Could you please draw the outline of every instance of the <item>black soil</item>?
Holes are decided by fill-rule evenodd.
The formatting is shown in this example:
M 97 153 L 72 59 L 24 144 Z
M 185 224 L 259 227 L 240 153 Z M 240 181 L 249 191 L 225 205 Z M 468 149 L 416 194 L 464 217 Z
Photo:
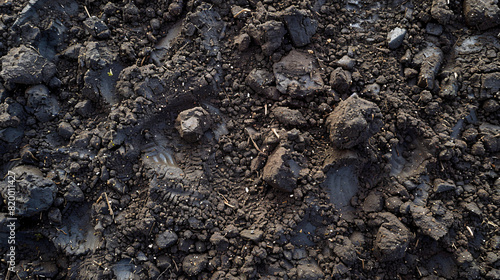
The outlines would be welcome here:
M 0 172 L 2 176 L 0 210 L 0 279 L 500 279 L 500 60 L 500 9 L 495 1 L 471 0 L 380 1 L 346 0 L 263 1 L 251 0 L 162 0 L 156 1 L 0 0 Z

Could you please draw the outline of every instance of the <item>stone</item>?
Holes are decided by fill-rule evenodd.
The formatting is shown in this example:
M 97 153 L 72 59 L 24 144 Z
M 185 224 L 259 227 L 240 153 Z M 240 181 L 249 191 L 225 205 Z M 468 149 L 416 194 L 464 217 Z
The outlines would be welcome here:
M 349 71 L 353 70 L 356 63 L 356 61 L 347 55 L 345 55 L 340 59 L 338 60 L 336 64 L 346 70 L 350 70 Z
M 332 88 L 341 94 L 349 93 L 348 92 L 348 91 L 352 83 L 352 78 L 351 73 L 339 67 L 332 71 L 332 72 L 330 76 L 330 84 Z
M 281 45 L 286 31 L 283 23 L 271 20 L 264 23 L 260 24 L 256 26 L 251 24 L 248 29 L 248 34 L 261 46 L 262 52 L 265 56 L 269 56 L 273 54 Z
M 24 217 L 28 217 L 36 215 L 43 211 L 49 210 L 56 196 L 57 188 L 54 182 L 50 179 L 44 178 L 40 170 L 34 167 L 21 165 L 14 168 L 10 171 L 3 181 L 0 182 L 0 192 L 5 201 L 9 201 L 9 197 L 14 197 L 15 205 L 15 215 Z M 14 173 L 14 177 L 10 175 Z M 15 182 L 11 181 L 15 178 Z
M 405 225 L 399 221 L 399 220 L 395 215 L 386 212 L 378 215 L 378 218 L 382 219 L 383 221 L 377 233 L 375 243 L 375 254 L 378 259 L 383 262 L 395 261 L 403 258 L 410 242 L 411 233 Z
M 407 31 L 406 29 L 397 27 L 389 32 L 387 36 L 388 47 L 393 50 L 399 48 L 402 44 L 406 35 Z
M 176 119 L 175 126 L 179 133 L 182 138 L 189 142 L 196 142 L 201 139 L 204 133 L 211 127 L 212 123 L 212 119 L 210 115 L 206 110 L 201 107 L 196 107 L 181 112 Z
M 290 109 L 286 107 L 275 107 L 271 112 L 278 121 L 284 125 L 290 127 L 295 127 L 299 126 L 299 127 L 307 125 L 307 121 L 299 110 Z
M 191 254 L 186 256 L 183 260 L 182 265 L 183 270 L 189 277 L 195 276 L 201 273 L 206 267 L 208 263 L 208 256 L 205 254 Z
M 157 235 L 155 242 L 157 246 L 161 249 L 169 248 L 170 247 L 176 243 L 178 241 L 178 237 L 176 233 L 170 230 L 167 230 Z
M 2 70 L 0 71 L 0 75 L 3 79 L 7 88 L 12 88 L 12 84 L 35 85 L 43 83 L 48 83 L 52 77 L 56 74 L 56 65 L 43 57 L 35 49 L 22 45 L 19 47 L 10 49 L 8 53 L 0 59 L 2 64 Z
M 268 159 L 268 160 L 263 170 L 263 180 L 271 186 L 279 190 L 286 192 L 293 192 L 297 185 L 297 180 L 294 175 L 290 167 L 287 163 L 289 159 L 288 150 L 283 147 L 278 147 Z
M 379 131 L 383 125 L 382 116 L 380 110 L 376 104 L 361 98 L 356 94 L 354 94 L 347 99 L 341 102 L 327 118 L 326 124 L 330 137 L 331 142 L 339 149 L 349 149 L 368 140 L 373 135 Z
M 472 28 L 477 28 L 480 30 L 485 30 L 500 25 L 500 8 L 497 0 L 464 0 L 463 3 L 463 9 L 466 23 Z
M 284 10 L 281 14 L 282 15 L 289 34 L 292 40 L 293 45 L 297 47 L 302 47 L 310 43 L 312 37 L 316 32 L 318 26 L 318 22 L 316 20 L 312 19 L 306 10 L 298 10 L 295 6 L 291 6 Z
M 288 94 L 293 97 L 298 98 L 303 98 L 323 89 L 324 85 L 320 72 L 316 64 L 315 59 L 312 55 L 296 50 L 292 50 L 289 54 L 273 65 L 273 70 L 276 80 L 276 87 L 279 92 Z

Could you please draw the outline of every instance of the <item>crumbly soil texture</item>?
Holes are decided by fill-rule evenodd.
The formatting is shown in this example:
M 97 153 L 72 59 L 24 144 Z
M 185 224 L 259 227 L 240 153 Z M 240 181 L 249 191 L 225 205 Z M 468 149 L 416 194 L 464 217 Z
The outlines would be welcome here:
M 0 196 L 0 279 L 478 279 L 500 279 L 500 59 L 500 8 L 496 1 L 470 0 L 385 0 L 262 0 L 109 0 L 0 0 Z

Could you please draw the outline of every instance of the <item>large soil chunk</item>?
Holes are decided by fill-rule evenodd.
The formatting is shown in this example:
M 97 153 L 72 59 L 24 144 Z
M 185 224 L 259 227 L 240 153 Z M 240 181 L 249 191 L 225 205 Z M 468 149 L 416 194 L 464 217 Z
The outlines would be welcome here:
M 484 96 L 491 96 L 498 92 L 500 89 L 500 74 L 499 72 L 495 72 L 493 73 L 487 73 L 482 75 L 481 80 L 481 95 Z
M 362 99 L 355 94 L 340 103 L 331 114 L 327 117 L 327 128 L 330 135 L 330 139 L 334 145 L 336 147 L 340 149 L 349 149 L 359 144 L 363 143 L 380 130 L 383 125 L 382 116 L 379 107 L 375 104 L 366 100 Z
M 498 0 L 465 0 L 463 3 L 465 19 L 468 25 L 474 28 L 478 28 L 481 30 L 485 30 L 497 26 L 500 22 L 500 9 L 499 5 Z
M 29 217 L 49 209 L 53 202 L 56 195 L 57 189 L 56 185 L 52 180 L 44 178 L 40 170 L 34 167 L 28 166 L 19 166 L 12 169 L 4 181 L 0 182 L 0 192 L 5 201 L 15 201 L 15 214 L 24 217 Z
M 431 16 L 435 19 L 441 24 L 448 24 L 448 23 L 453 15 L 453 11 L 449 9 L 449 2 L 451 1 L 445 0 L 433 0 L 431 10 Z
M 382 261 L 394 261 L 403 258 L 408 247 L 411 237 L 410 232 L 403 223 L 400 222 L 396 216 L 390 213 L 383 213 L 378 216 L 384 220 L 378 231 L 375 242 L 375 255 Z
M 258 93 L 263 94 L 270 84 L 274 82 L 274 75 L 271 73 L 265 70 L 259 69 L 253 69 L 249 74 L 246 79 L 245 81 L 248 86 L 253 90 Z
M 433 45 L 430 45 L 424 49 L 416 55 L 415 54 L 414 63 L 420 66 L 420 73 L 418 79 L 418 86 L 429 89 L 433 89 L 434 87 L 435 76 L 436 76 L 440 68 L 443 61 L 443 53 L 441 49 Z
M 56 98 L 50 94 L 49 89 L 44 85 L 36 85 L 26 90 L 26 94 L 28 103 L 27 110 L 30 113 L 34 114 L 37 119 L 41 122 L 46 122 L 51 120 L 58 114 L 59 110 L 59 105 Z
M 304 279 L 311 280 L 324 279 L 325 276 L 320 267 L 315 263 L 310 263 L 308 264 L 302 264 L 297 266 L 297 275 L 298 279 Z
M 83 202 L 85 198 L 83 191 L 73 182 L 71 182 L 68 186 L 66 191 L 64 195 L 65 201 L 70 202 Z
M 286 33 L 283 23 L 276 21 L 271 20 L 257 26 L 249 25 L 248 33 L 261 47 L 262 51 L 264 55 L 269 56 L 273 54 L 275 50 L 276 50 L 281 46 L 283 38 Z
M 203 3 L 197 7 L 196 11 L 192 13 L 188 13 L 186 16 L 186 20 L 183 21 L 183 30 L 190 30 L 184 33 L 189 36 L 193 35 L 194 31 L 197 30 L 202 39 L 201 44 L 205 50 L 208 56 L 217 56 L 221 47 L 219 42 L 221 38 L 223 38 L 222 34 L 225 27 L 220 15 L 212 6 L 207 3 Z
M 342 94 L 347 93 L 352 83 L 352 76 L 350 72 L 342 69 L 343 68 L 339 67 L 332 71 L 330 78 L 330 85 L 331 85 L 333 89 Z
M 41 82 L 48 83 L 50 79 L 56 74 L 56 65 L 46 59 L 33 49 L 22 45 L 20 47 L 11 49 L 8 54 L 1 58 L 2 66 L 2 72 L 1 70 L 0 75 L 4 80 L 6 85 L 18 84 L 27 85 L 33 85 L 43 83 Z
M 126 98 L 141 96 L 149 100 L 157 100 L 155 99 L 167 90 L 164 82 L 158 74 L 154 65 L 147 65 L 140 67 L 134 65 L 124 69 L 120 74 L 119 79 L 116 84 L 117 93 Z
M 314 60 L 313 56 L 296 50 L 293 50 L 280 61 L 274 64 L 273 67 L 274 74 L 276 78 L 277 89 L 282 93 L 287 93 L 293 97 L 304 97 L 322 89 L 324 85 L 323 81 Z
M 117 97 L 115 93 L 115 85 L 118 79 L 123 77 L 120 73 L 122 69 L 121 63 L 117 63 L 118 57 L 118 53 L 110 48 L 104 41 L 100 42 L 86 42 L 84 47 L 80 49 L 78 60 L 79 60 L 80 71 L 83 76 L 84 87 L 82 89 L 83 95 L 92 100 L 98 103 L 102 98 L 110 104 L 113 104 L 117 102 Z
M 288 153 L 287 149 L 283 147 L 279 147 L 269 158 L 264 168 L 263 173 L 263 178 L 267 183 L 273 187 L 286 192 L 292 192 L 295 188 L 297 184 L 297 181 L 291 169 L 287 164 Z
M 338 239 L 338 244 L 336 244 L 333 251 L 334 251 L 335 255 L 337 255 L 344 264 L 349 265 L 353 265 L 357 259 L 356 250 L 354 246 L 349 238 L 343 236 L 339 236 Z
M 107 39 L 110 37 L 111 33 L 107 25 L 100 19 L 94 16 L 87 18 L 83 23 L 86 30 L 94 37 L 98 39 Z
M 287 28 L 293 43 L 296 47 L 302 47 L 310 43 L 310 39 L 316 32 L 319 23 L 315 20 L 310 18 L 306 10 L 300 10 L 293 6 L 286 9 L 283 13 L 283 17 Z
M 175 232 L 168 230 L 158 235 L 155 241 L 159 248 L 163 249 L 168 248 L 175 244 L 177 242 L 178 238 L 177 234 Z
M 277 107 L 272 110 L 272 114 L 273 114 L 275 118 L 277 118 L 279 122 L 286 126 L 293 127 L 301 126 L 305 126 L 307 123 L 307 121 L 299 110 L 290 109 L 286 107 Z
M 24 109 L 22 105 L 16 102 L 12 98 L 8 98 L 0 104 L 0 140 L 10 143 L 20 141 L 24 134 L 24 129 L 23 125 L 26 119 L 26 114 Z
M 488 123 L 484 123 L 480 125 L 479 130 L 483 136 L 482 137 L 482 141 L 487 151 L 494 153 L 499 152 L 500 150 L 500 126 L 494 125 Z
M 208 256 L 204 254 L 205 255 L 201 255 L 193 254 L 185 257 L 182 264 L 183 269 L 185 273 L 189 276 L 193 276 L 198 275 L 202 271 L 204 270 L 208 263 Z
M 262 239 L 264 232 L 261 230 L 251 230 L 245 229 L 247 230 L 242 230 L 240 234 L 242 238 L 244 238 L 252 241 L 256 243 L 260 242 Z
M 201 107 L 196 107 L 191 109 L 183 111 L 177 117 L 175 126 L 182 138 L 189 142 L 196 142 L 203 136 L 204 132 L 208 130 L 212 124 L 212 120 L 209 113 Z
M 441 201 L 431 201 L 431 209 L 426 208 L 422 206 L 412 205 L 410 209 L 413 219 L 415 223 L 422 231 L 422 233 L 431 237 L 435 240 L 438 240 L 442 237 L 447 234 L 450 227 L 453 221 L 453 214 L 448 210 L 446 208 Z
M 210 238 L 210 243 L 212 243 L 215 247 L 217 251 L 222 252 L 226 251 L 227 250 L 229 246 L 229 242 L 228 239 L 219 232 L 215 232 Z
M 12 127 L 16 127 L 20 125 L 25 119 L 25 114 L 22 105 L 16 102 L 12 99 L 8 99 L 7 101 L 0 104 L 0 128 Z

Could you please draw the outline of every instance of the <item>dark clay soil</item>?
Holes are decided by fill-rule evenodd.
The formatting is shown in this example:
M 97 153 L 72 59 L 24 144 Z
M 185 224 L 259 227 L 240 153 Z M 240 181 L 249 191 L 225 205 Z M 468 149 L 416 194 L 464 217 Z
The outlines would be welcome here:
M 0 0 L 0 195 L 0 279 L 472 279 L 500 279 L 500 39 L 500 8 L 495 1 L 475 0 L 374 1 L 366 0 L 228 0 L 103 1 L 99 0 Z M 13 250 L 16 260 L 9 262 Z

